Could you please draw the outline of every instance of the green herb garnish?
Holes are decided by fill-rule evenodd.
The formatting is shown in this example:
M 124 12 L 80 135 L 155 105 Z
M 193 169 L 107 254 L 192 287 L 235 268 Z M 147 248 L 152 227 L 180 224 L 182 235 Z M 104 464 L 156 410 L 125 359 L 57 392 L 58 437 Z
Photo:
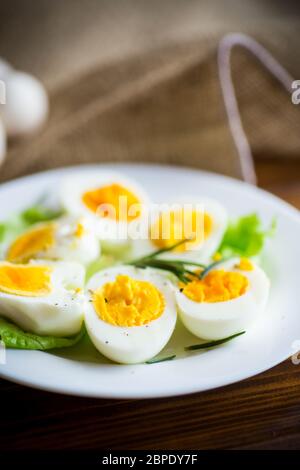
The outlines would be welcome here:
M 176 357 L 176 355 L 172 355 L 167 357 L 161 358 L 154 358 L 147 361 L 146 360 L 146 364 L 152 364 L 157 363 L 164 362 L 172 360 Z
M 223 263 L 229 259 L 230 259 L 229 257 L 225 259 L 223 259 L 223 258 L 210 264 L 211 265 L 206 266 L 204 270 L 200 272 L 199 277 L 201 280 L 212 270 L 218 265 Z
M 165 248 L 155 251 L 149 255 L 143 257 L 126 263 L 142 269 L 149 267 L 162 270 L 167 271 L 171 273 L 177 277 L 181 282 L 186 283 L 191 280 L 191 276 L 195 276 L 195 273 L 187 268 L 187 266 L 199 267 L 205 270 L 206 265 L 197 262 L 182 260 L 173 260 L 158 258 L 157 257 L 164 253 L 171 251 L 182 244 L 187 242 L 189 240 L 185 239 L 180 241 L 169 247 Z
M 185 350 L 188 351 L 198 350 L 203 349 L 207 349 L 215 347 L 225 343 L 245 333 L 245 331 L 243 331 L 233 335 L 217 340 L 212 341 L 204 343 L 197 344 L 185 347 Z

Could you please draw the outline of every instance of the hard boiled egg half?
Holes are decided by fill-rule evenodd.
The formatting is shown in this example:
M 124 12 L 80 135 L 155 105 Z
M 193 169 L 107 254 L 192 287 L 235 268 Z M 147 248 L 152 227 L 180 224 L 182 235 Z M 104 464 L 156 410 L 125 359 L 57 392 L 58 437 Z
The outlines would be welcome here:
M 85 311 L 85 322 L 88 333 L 96 348 L 104 355 L 116 362 L 129 364 L 143 362 L 153 357 L 161 351 L 171 336 L 175 327 L 177 314 L 174 293 L 169 281 L 162 276 L 149 269 L 143 270 L 128 266 L 119 266 L 95 274 L 90 280 L 87 286 L 88 299 Z
M 133 233 L 145 219 L 147 214 L 148 202 L 148 197 L 141 187 L 136 183 L 118 174 L 102 171 L 85 172 L 68 176 L 62 181 L 61 186 L 60 197 L 62 205 L 69 214 L 85 216 L 93 220 L 97 235 L 102 240 L 108 241 L 112 244 L 121 245 L 126 243 L 130 237 L 130 233 Z
M 190 282 L 186 284 L 179 284 L 176 294 L 176 298 L 180 316 L 187 329 L 195 335 L 204 339 L 220 339 L 242 331 L 254 322 L 264 311 L 268 298 L 270 282 L 263 270 L 252 262 L 246 259 L 237 258 L 226 261 L 210 271 L 203 279 L 199 279 L 199 273 L 192 277 Z
M 145 255 L 157 250 L 168 248 L 177 243 L 188 238 L 188 241 L 180 245 L 173 250 L 162 255 L 165 258 L 195 261 L 206 263 L 217 249 L 220 244 L 227 226 L 228 219 L 226 209 L 218 202 L 211 199 L 203 198 L 196 200 L 188 200 L 184 203 L 174 203 L 167 207 L 151 213 L 151 222 L 148 233 L 148 237 L 144 240 L 137 240 L 132 248 L 132 258 L 137 258 Z
M 67 336 L 79 332 L 83 321 L 84 301 L 83 289 L 85 272 L 83 267 L 79 264 L 62 262 L 58 263 L 44 262 L 25 264 L 14 264 L 6 262 L 0 262 L 0 313 L 26 331 L 42 335 Z
M 98 238 L 94 235 L 93 227 L 89 220 L 82 218 L 73 218 L 67 217 L 54 221 L 38 224 L 21 234 L 9 247 L 6 254 L 7 261 L 15 263 L 25 263 L 33 259 L 63 260 L 80 262 L 85 265 L 90 263 L 100 256 L 100 244 Z

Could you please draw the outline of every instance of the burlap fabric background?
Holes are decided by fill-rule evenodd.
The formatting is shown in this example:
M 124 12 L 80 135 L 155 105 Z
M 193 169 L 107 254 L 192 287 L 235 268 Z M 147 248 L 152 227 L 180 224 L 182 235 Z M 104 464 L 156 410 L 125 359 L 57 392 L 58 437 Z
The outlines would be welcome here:
M 169 45 L 158 44 L 154 47 L 132 52 L 124 57 L 90 63 L 73 71 L 70 64 L 70 73 L 57 82 L 53 78 L 55 74 L 51 69 L 48 86 L 51 100 L 51 114 L 47 125 L 39 135 L 26 140 L 11 143 L 7 159 L 1 170 L 1 180 L 50 168 L 80 163 L 122 161 L 172 163 L 206 169 L 237 177 L 242 179 L 241 162 L 229 128 L 220 87 L 217 66 L 216 53 L 221 31 L 214 31 L 209 34 L 197 35 L 197 39 L 174 41 Z M 254 156 L 294 158 L 299 157 L 300 141 L 300 109 L 291 103 L 290 96 L 270 74 L 245 50 L 237 48 L 232 55 L 232 73 L 243 122 Z M 271 23 L 268 30 L 262 26 L 256 37 L 290 68 L 291 60 L 284 60 L 284 50 L 290 50 L 283 40 L 286 31 L 281 24 L 284 34 L 280 36 L 280 28 L 275 29 L 278 35 L 274 42 L 267 40 L 275 35 Z M 78 51 L 74 54 L 70 48 L 70 37 L 79 37 L 81 30 L 65 33 L 68 40 L 64 43 L 62 31 L 55 39 L 55 32 L 45 22 L 44 36 L 41 42 L 41 50 L 48 37 L 61 60 L 62 49 L 69 63 L 69 54 L 78 57 Z M 68 17 L 71 24 L 81 13 L 77 0 L 73 11 L 70 2 L 64 1 L 64 18 Z M 97 9 L 93 2 L 83 2 L 94 6 L 89 15 L 91 28 L 90 41 L 94 46 L 97 39 L 95 21 L 91 20 Z M 45 62 L 37 53 L 37 32 L 33 29 L 32 49 L 34 57 Z M 44 10 L 39 11 L 36 3 L 32 5 L 35 22 L 44 17 Z M 49 3 L 58 7 L 58 2 L 47 2 L 46 6 L 52 15 L 60 14 Z M 299 68 L 295 59 L 291 67 L 293 73 Z M 87 52 L 86 31 L 83 51 Z M 112 34 L 106 24 L 106 35 Z M 30 54 L 25 40 L 24 50 Z M 25 15 L 26 22 L 30 25 L 30 19 Z M 12 17 L 18 14 L 9 10 Z M 47 72 L 43 78 L 47 84 Z M 15 43 L 10 47 L 14 53 Z M 7 60 L 12 60 L 7 53 Z

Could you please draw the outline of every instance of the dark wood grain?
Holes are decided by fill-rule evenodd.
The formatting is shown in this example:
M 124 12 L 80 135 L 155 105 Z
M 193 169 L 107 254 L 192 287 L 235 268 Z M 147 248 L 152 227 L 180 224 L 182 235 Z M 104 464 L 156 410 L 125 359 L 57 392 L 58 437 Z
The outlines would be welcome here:
M 288 360 L 269 371 L 239 383 L 212 391 L 175 398 L 150 400 L 103 400 L 63 396 L 30 389 L 0 380 L 1 405 L 1 433 L 0 448 L 9 450 L 22 449 L 133 449 L 208 449 L 213 448 L 256 449 L 300 449 L 300 368 Z M 284 163 L 265 161 L 257 163 L 259 185 L 280 196 L 300 208 L 300 162 Z

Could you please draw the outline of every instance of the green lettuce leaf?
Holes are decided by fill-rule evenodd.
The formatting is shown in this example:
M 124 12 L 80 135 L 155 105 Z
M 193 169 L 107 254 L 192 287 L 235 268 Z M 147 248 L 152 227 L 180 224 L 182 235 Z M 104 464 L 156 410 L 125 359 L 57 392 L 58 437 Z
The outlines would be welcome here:
M 276 227 L 276 221 L 274 218 L 272 221 L 269 228 L 263 230 L 261 221 L 259 216 L 255 213 L 240 217 L 229 225 L 218 250 L 223 256 L 230 256 L 239 255 L 247 257 L 257 256 L 263 249 L 266 238 L 271 236 L 275 233 Z
M 58 348 L 63 348 L 72 346 L 79 342 L 83 337 L 85 333 L 85 329 L 84 326 L 78 334 L 68 337 L 43 336 L 25 332 L 20 328 L 14 324 L 0 317 L 0 338 L 7 348 L 17 349 L 38 350 L 46 350 Z
M 11 241 L 12 240 L 19 234 L 26 229 L 28 225 L 21 219 L 19 215 L 14 215 L 12 216 L 6 220 L 1 222 L 0 225 L 0 243 L 6 243 Z
M 31 225 L 40 222 L 49 221 L 57 218 L 63 215 L 63 210 L 59 209 L 52 209 L 47 207 L 40 204 L 35 204 L 37 205 L 32 206 L 21 212 L 20 216 L 26 224 Z
M 40 204 L 37 204 L 30 207 L 19 213 L 13 215 L 0 223 L 0 243 L 8 243 L 32 225 L 39 222 L 44 222 L 52 220 L 59 217 L 64 214 L 62 210 L 54 210 Z

